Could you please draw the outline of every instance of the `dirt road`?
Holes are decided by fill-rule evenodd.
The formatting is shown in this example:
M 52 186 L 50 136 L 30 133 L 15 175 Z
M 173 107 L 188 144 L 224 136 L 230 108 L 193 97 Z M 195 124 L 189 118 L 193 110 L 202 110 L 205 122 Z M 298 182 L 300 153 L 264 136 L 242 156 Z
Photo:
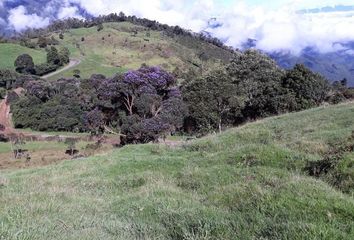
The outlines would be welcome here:
M 56 75 L 60 73 L 70 69 L 80 64 L 81 62 L 81 60 L 77 59 L 71 59 L 69 63 L 69 64 L 62 68 L 56 71 L 43 76 L 40 78 L 46 79 Z
M 1 99 L 0 106 L 0 124 L 4 126 L 5 127 L 5 131 L 6 133 L 10 133 L 14 132 L 14 130 L 12 126 L 12 124 L 10 112 L 10 106 L 11 105 L 7 104 L 6 99 L 2 100 Z

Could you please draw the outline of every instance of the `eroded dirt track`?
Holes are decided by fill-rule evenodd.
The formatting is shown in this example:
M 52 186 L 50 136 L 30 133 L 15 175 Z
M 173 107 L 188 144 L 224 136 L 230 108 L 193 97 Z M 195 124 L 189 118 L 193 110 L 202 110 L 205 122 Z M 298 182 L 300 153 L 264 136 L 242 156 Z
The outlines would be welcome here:
M 13 133 L 16 131 L 13 129 L 11 117 L 10 110 L 10 105 L 8 104 L 6 99 L 2 100 L 1 99 L 0 106 L 0 124 L 4 126 L 5 127 L 5 131 L 4 131 L 6 134 Z

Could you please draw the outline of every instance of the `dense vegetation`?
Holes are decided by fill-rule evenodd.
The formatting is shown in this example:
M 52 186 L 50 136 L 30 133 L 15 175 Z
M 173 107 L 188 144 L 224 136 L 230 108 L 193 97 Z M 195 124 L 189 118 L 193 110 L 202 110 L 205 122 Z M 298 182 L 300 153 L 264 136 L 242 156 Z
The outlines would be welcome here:
M 45 75 L 58 69 L 59 67 L 69 63 L 70 59 L 70 53 L 68 49 L 64 47 L 59 50 L 56 47 L 52 46 L 46 49 L 47 53 L 47 59 L 46 63 L 35 65 L 32 58 L 29 54 L 23 54 L 17 57 L 14 64 L 17 72 L 23 74 L 27 74 L 41 76 Z
M 94 75 L 89 79 L 62 79 L 52 83 L 45 81 L 30 81 L 25 84 L 26 95 L 13 105 L 13 113 L 16 127 L 30 127 L 37 130 L 45 131 L 49 130 L 70 131 L 89 131 L 96 135 L 102 133 L 107 126 L 123 134 L 126 142 L 149 142 L 157 139 L 159 135 L 181 128 L 186 111 L 179 90 L 176 86 L 176 79 L 170 74 L 159 68 L 145 66 L 136 71 L 129 71 L 123 74 L 118 74 L 112 78 L 106 78 L 102 75 Z
M 339 152 L 337 147 L 350 138 L 353 129 L 354 105 L 346 104 L 319 108 L 272 118 L 248 124 L 240 128 L 231 129 L 217 136 L 210 136 L 177 148 L 170 148 L 159 145 L 126 146 L 111 153 L 82 160 L 68 161 L 57 165 L 34 170 L 24 170 L 2 171 L 0 179 L 0 239 L 77 239 L 243 239 L 354 239 L 354 211 L 353 188 L 353 149 Z M 333 155 L 335 147 L 339 153 L 329 169 L 318 174 L 318 179 L 309 176 L 313 161 L 322 161 Z
M 242 54 L 238 54 L 231 62 L 228 66 L 210 72 L 205 76 L 186 81 L 183 87 L 183 91 L 184 99 L 188 106 L 190 115 L 187 117 L 186 128 L 190 130 L 205 132 L 216 129 L 222 130 L 223 126 L 233 126 L 247 121 L 288 112 L 304 110 L 319 105 L 325 101 L 332 102 L 338 98 L 342 102 L 345 98 L 336 96 L 347 89 L 344 85 L 342 89 L 333 89 L 323 77 L 310 71 L 302 65 L 296 65 L 293 69 L 286 71 L 281 69 L 268 57 L 256 51 L 250 50 Z M 348 94 L 348 98 L 353 97 Z
M 352 102 L 273 117 L 190 142 L 173 141 L 172 147 L 157 145 L 126 146 L 109 154 L 73 161 L 42 169 L 0 172 L 0 239 L 354 239 L 354 192 L 353 153 L 354 145 L 353 124 L 354 108 Z M 150 20 L 127 17 L 123 14 L 113 14 L 85 21 L 74 19 L 56 22 L 46 29 L 28 31 L 20 44 L 29 48 L 46 49 L 46 63 L 37 63 L 28 52 L 22 52 L 15 61 L 16 72 L 11 70 L 0 70 L 0 98 L 10 103 L 15 127 L 44 131 L 89 132 L 96 137 L 108 132 L 120 136 L 123 144 L 154 142 L 170 134 L 185 133 L 203 135 L 262 118 L 316 107 L 326 103 L 339 103 L 354 97 L 352 90 L 347 88 L 345 79 L 330 85 L 326 79 L 300 64 L 289 70 L 280 69 L 268 56 L 254 50 L 239 52 L 225 47 L 219 41 L 200 34 L 194 34 L 177 27 L 170 27 Z M 111 61 L 117 60 L 118 44 L 143 54 L 160 53 L 163 59 L 173 58 L 158 38 L 152 37 L 154 30 L 162 31 L 164 35 L 175 38 L 187 49 L 197 49 L 193 54 L 201 61 L 213 60 L 206 67 L 186 55 L 182 58 L 197 68 L 178 68 L 168 71 L 162 67 L 143 65 L 136 70 L 117 71 L 111 64 L 108 68 L 116 73 L 113 77 L 95 74 L 88 78 L 84 68 L 74 69 L 69 77 L 53 81 L 40 79 L 34 75 L 43 75 L 69 62 L 70 53 L 84 61 L 91 60 L 90 72 L 103 65 L 98 54 L 104 48 L 85 50 L 96 44 L 106 45 L 105 52 Z M 128 22 L 144 26 L 143 30 L 134 26 L 113 24 L 107 29 L 107 22 Z M 197 40 L 199 45 L 207 42 L 208 47 L 194 47 L 190 40 Z M 135 45 L 128 41 L 137 37 L 139 29 L 143 32 Z M 19 97 L 14 89 L 22 86 L 26 90 Z M 73 152 L 75 139 L 71 139 L 69 151 Z M 127 28 L 126 32 L 113 31 L 113 28 Z M 130 51 L 126 56 L 134 58 Z
M 268 57 L 256 51 L 250 50 L 236 55 L 229 65 L 211 71 L 204 76 L 197 77 L 191 73 L 181 87 L 177 85 L 176 77 L 160 68 L 143 66 L 138 71 L 131 71 L 108 78 L 102 75 L 94 75 L 88 79 L 61 79 L 55 82 L 39 81 L 30 81 L 25 84 L 26 96 L 13 105 L 13 114 L 16 127 L 32 128 L 36 130 L 47 131 L 89 131 L 95 134 L 103 133 L 107 127 L 122 135 L 126 143 L 131 143 L 155 141 L 160 137 L 183 129 L 191 133 L 199 132 L 203 134 L 217 129 L 220 131 L 227 126 L 234 126 L 243 122 L 287 112 L 298 111 L 320 105 L 325 101 L 338 103 L 346 98 L 342 93 L 346 91 L 346 87 L 331 87 L 324 78 L 301 65 L 296 65 L 294 69 L 286 71 L 282 70 Z M 48 62 L 60 62 L 58 55 L 51 56 L 48 51 Z

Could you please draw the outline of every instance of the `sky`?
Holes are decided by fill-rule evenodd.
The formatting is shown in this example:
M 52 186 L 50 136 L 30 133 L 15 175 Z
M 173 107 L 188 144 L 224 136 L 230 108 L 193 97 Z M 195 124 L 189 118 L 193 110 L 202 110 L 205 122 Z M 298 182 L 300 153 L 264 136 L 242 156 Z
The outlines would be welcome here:
M 70 17 L 82 18 L 86 16 L 95 16 L 123 11 L 128 15 L 134 15 L 147 18 L 171 25 L 178 25 L 196 32 L 204 31 L 219 38 L 227 44 L 236 48 L 240 48 L 250 39 L 256 40 L 256 47 L 265 51 L 287 51 L 298 55 L 304 48 L 311 47 L 321 52 L 329 52 L 344 49 L 343 43 L 354 41 L 354 0 L 129 0 L 0 0 L 0 30 L 14 31 L 22 31 L 30 27 L 38 28 L 47 26 L 50 22 L 56 19 L 64 19 Z

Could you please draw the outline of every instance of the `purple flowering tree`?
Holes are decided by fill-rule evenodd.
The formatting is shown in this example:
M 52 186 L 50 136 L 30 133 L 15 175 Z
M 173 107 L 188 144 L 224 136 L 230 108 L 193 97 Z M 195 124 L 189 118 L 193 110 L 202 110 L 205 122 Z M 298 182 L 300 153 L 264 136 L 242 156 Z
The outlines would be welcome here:
M 160 134 L 164 134 L 175 129 L 180 127 L 185 115 L 185 108 L 182 107 L 183 103 L 180 91 L 176 84 L 176 80 L 174 76 L 158 67 L 143 67 L 135 71 L 130 71 L 123 75 L 123 79 L 120 82 L 119 91 L 126 111 L 128 116 L 137 115 L 141 122 L 130 125 L 131 119 L 137 119 L 135 118 L 129 118 L 130 120 L 125 123 L 123 133 L 129 135 L 130 129 L 134 129 L 134 136 L 139 136 L 138 142 L 144 142 L 156 140 Z M 134 142 L 136 142 L 136 137 L 134 137 Z

